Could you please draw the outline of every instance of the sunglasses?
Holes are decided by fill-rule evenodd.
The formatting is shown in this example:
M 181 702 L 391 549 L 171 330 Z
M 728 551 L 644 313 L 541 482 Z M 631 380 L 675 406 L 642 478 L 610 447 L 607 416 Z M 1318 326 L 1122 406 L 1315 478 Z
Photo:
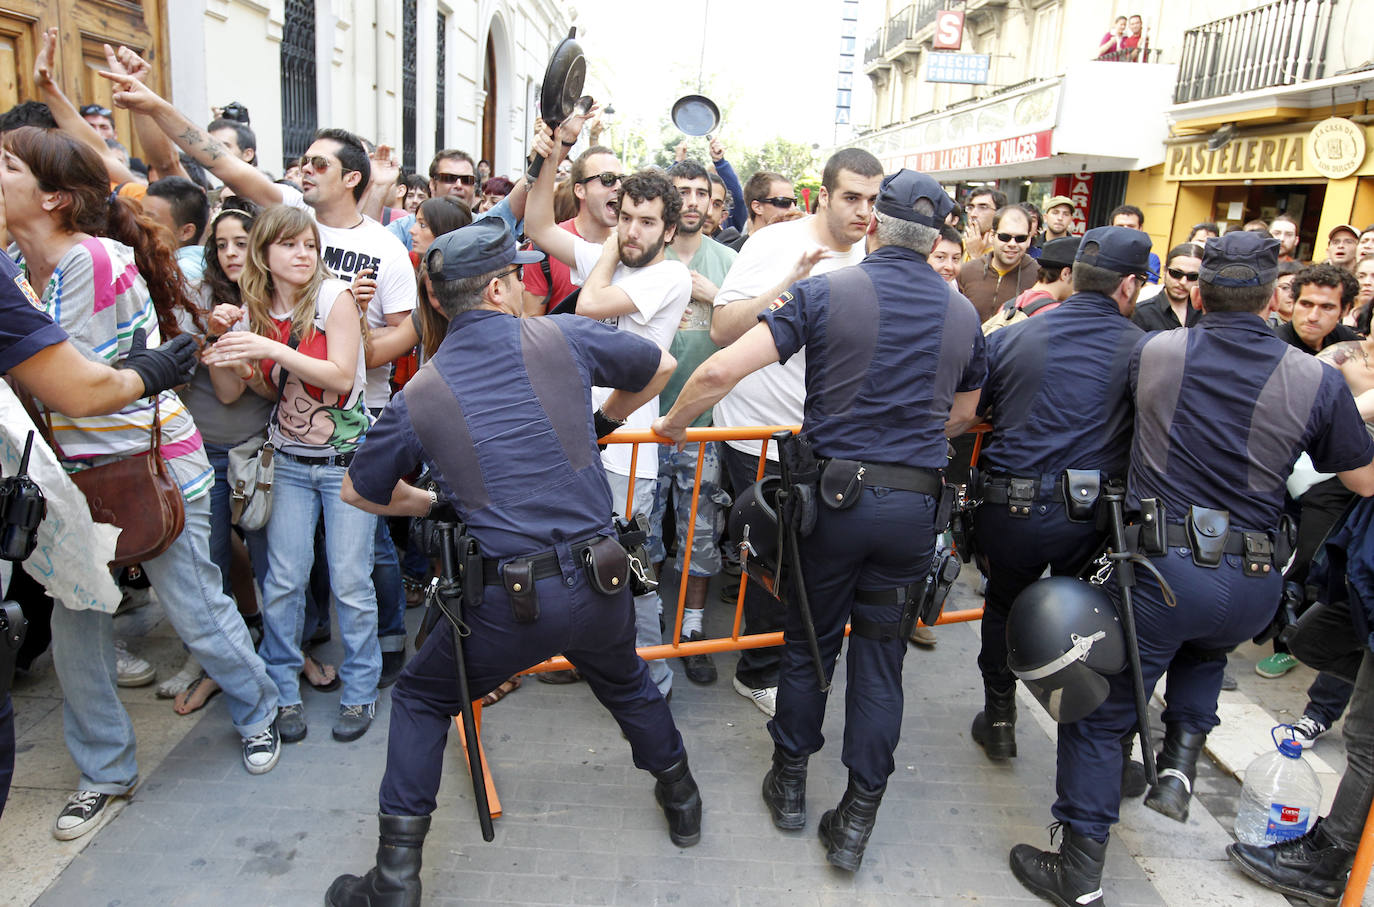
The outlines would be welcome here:
M 610 188 L 621 182 L 623 178 L 621 174 L 613 173 L 608 171 L 589 176 L 577 181 L 578 184 L 585 184 L 598 179 L 604 187 Z
M 437 173 L 432 178 L 434 181 L 442 184 L 451 185 L 455 183 L 460 183 L 465 186 L 471 186 L 475 184 L 477 178 L 473 175 L 463 175 L 448 173 Z
M 1173 268 L 1167 268 L 1167 272 L 1174 280 L 1184 280 L 1196 282 L 1199 278 L 1199 272 L 1187 272 Z
M 80 110 L 80 115 L 84 117 L 92 115 L 97 115 L 108 118 L 112 117 L 112 111 L 108 108 L 96 104 L 84 105 Z
M 788 209 L 792 207 L 797 203 L 795 197 L 767 197 L 759 200 L 763 203 L 776 207 L 784 209 Z
M 996 234 L 998 240 L 1004 243 L 1014 242 L 1021 244 L 1027 242 L 1029 238 L 1029 234 L 1014 234 L 1002 232 Z
M 518 264 L 496 275 L 493 279 L 499 280 L 511 274 L 515 274 L 518 280 L 523 281 L 523 265 Z
M 311 166 L 315 172 L 320 173 L 327 172 L 332 163 L 329 158 L 318 155 L 313 156 L 303 156 L 299 159 L 298 164 L 303 170 L 306 165 Z

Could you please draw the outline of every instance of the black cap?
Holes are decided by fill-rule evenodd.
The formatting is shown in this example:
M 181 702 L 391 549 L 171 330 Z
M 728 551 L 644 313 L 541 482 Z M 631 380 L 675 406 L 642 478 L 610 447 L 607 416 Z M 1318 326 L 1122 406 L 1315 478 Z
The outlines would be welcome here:
M 1042 268 L 1057 268 L 1072 267 L 1080 242 L 1079 237 L 1065 237 L 1052 240 L 1043 246 L 1038 262 Z
M 82 117 L 93 115 L 98 115 L 108 118 L 112 117 L 112 112 L 110 109 L 98 104 L 88 104 L 81 107 L 79 112 Z
M 884 215 L 936 228 L 940 228 L 953 208 L 953 202 L 938 182 L 929 176 L 909 169 L 904 169 L 884 178 L 875 206 L 876 210 Z M 934 215 L 924 215 L 917 212 L 915 206 L 919 199 L 925 199 L 933 205 Z
M 1199 281 L 1216 286 L 1231 287 L 1264 286 L 1277 278 L 1280 243 L 1266 233 L 1250 231 L 1231 231 L 1206 243 L 1203 248 Z M 1223 269 L 1234 272 L 1225 276 L 1219 274 Z M 1249 272 L 1248 277 L 1237 274 L 1242 269 Z
M 439 236 L 432 242 L 424 257 L 425 267 L 431 278 L 437 280 L 452 280 L 491 273 L 511 264 L 528 264 L 537 262 L 545 257 L 540 251 L 520 251 L 505 224 L 499 217 L 485 217 L 459 229 Z
M 1123 274 L 1145 274 L 1156 277 L 1149 265 L 1151 242 L 1148 234 L 1131 228 L 1115 226 L 1105 226 L 1091 229 L 1084 234 L 1074 260 Z

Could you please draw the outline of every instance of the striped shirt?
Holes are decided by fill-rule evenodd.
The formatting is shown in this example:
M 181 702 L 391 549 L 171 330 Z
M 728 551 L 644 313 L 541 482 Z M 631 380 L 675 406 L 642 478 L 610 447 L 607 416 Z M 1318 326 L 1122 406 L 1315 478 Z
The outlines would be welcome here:
M 156 313 L 147 286 L 137 269 L 133 249 L 109 238 L 90 238 L 73 246 L 60 260 L 42 294 L 43 310 L 67 331 L 74 346 L 89 359 L 117 368 L 129 351 L 133 333 L 140 328 L 146 332 L 146 345 L 153 348 L 161 343 Z M 65 468 L 72 473 L 95 463 L 97 458 L 126 457 L 149 450 L 154 407 L 152 398 L 140 398 L 114 414 L 73 418 L 51 411 L 53 435 Z M 178 471 L 187 501 L 206 495 L 213 484 L 213 473 L 204 457 L 201 436 L 181 399 L 172 391 L 163 391 L 158 401 L 164 459 L 191 457 Z

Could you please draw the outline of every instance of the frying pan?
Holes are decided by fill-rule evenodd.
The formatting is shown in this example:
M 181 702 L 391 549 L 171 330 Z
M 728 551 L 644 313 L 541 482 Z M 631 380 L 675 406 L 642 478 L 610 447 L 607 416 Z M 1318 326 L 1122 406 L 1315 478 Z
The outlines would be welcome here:
M 672 106 L 671 117 L 673 123 L 683 133 L 690 136 L 705 136 L 716 131 L 721 119 L 719 108 L 708 98 L 699 94 L 689 94 L 678 99 Z
M 574 26 L 555 49 L 547 65 L 541 85 L 539 106 L 541 118 L 554 131 L 566 119 L 575 113 L 589 110 L 594 102 L 590 97 L 581 95 L 586 75 L 586 60 L 581 47 L 575 39 L 576 28 Z M 537 177 L 541 170 L 544 158 L 536 157 L 527 172 L 530 177 Z

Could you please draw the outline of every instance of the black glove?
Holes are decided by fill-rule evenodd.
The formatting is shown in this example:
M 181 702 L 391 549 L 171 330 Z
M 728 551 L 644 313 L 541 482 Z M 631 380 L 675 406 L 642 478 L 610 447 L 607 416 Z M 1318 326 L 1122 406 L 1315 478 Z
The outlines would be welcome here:
M 594 413 L 594 425 L 595 437 L 599 439 L 611 433 L 625 424 L 623 420 L 619 421 L 614 420 L 607 416 L 601 409 L 597 409 Z M 597 447 L 601 450 L 605 450 L 607 445 L 603 443 L 598 443 Z
M 194 373 L 198 360 L 198 350 L 194 337 L 188 334 L 183 334 L 152 349 L 146 348 L 146 331 L 140 327 L 132 334 L 131 347 L 121 366 L 134 371 L 144 383 L 143 397 L 153 396 L 165 390 L 187 383 Z

